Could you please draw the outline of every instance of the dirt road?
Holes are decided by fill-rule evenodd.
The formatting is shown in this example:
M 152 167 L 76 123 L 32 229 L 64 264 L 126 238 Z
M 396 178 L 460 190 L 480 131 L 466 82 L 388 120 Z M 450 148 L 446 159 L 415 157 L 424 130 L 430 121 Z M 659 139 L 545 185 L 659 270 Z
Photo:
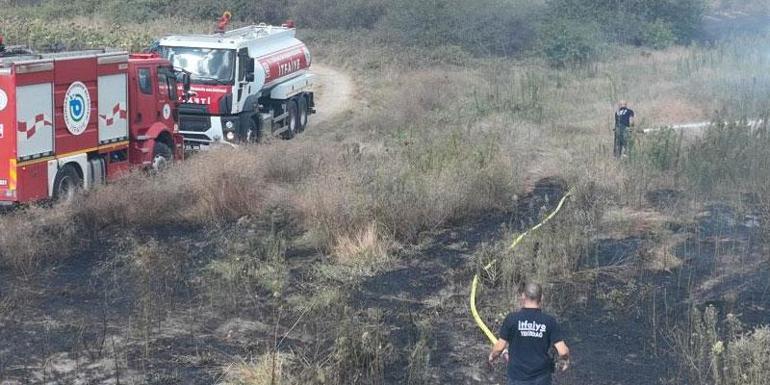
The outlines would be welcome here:
M 319 77 L 319 81 L 316 87 L 316 100 L 317 112 L 312 118 L 313 124 L 317 124 L 327 122 L 333 118 L 349 110 L 355 99 L 355 87 L 352 77 L 348 74 L 336 68 L 322 64 L 313 64 L 313 72 Z

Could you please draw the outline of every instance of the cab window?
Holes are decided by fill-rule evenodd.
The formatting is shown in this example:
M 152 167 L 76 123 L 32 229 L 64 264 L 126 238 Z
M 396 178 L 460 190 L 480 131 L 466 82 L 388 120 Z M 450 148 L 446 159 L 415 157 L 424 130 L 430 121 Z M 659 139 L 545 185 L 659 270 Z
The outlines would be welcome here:
M 158 73 L 158 81 L 159 93 L 161 97 L 165 97 L 166 99 L 169 95 L 169 92 L 167 78 L 166 74 L 160 71 Z
M 248 50 L 244 48 L 238 51 L 239 73 L 238 81 L 244 81 L 247 74 L 254 74 L 254 66 L 255 64 L 254 59 L 249 56 Z
M 152 85 L 151 72 L 149 68 L 140 68 L 138 71 L 138 84 L 141 92 L 145 94 L 152 95 L 153 93 Z
M 168 68 L 164 67 L 158 68 L 159 89 L 162 96 L 167 96 L 171 100 L 177 100 L 177 83 L 176 76 L 173 71 Z

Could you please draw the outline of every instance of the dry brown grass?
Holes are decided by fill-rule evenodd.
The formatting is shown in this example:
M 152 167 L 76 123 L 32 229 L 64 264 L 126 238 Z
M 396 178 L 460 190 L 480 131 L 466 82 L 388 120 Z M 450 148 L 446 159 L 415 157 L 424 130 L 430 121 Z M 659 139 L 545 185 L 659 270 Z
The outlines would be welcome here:
M 659 236 L 648 252 L 645 259 L 646 268 L 655 271 L 662 271 L 671 272 L 682 266 L 685 259 L 677 254 L 678 247 L 686 241 L 689 235 L 685 234 L 675 234 L 673 235 L 667 234 L 662 236 Z
M 380 231 L 377 224 L 373 222 L 359 230 L 357 234 L 349 235 L 344 235 L 337 238 L 337 242 L 332 252 L 336 259 L 337 263 L 352 268 L 365 274 L 370 274 L 388 267 L 395 259 L 391 254 L 396 244 Z
M 299 184 L 324 165 L 324 153 L 303 148 L 289 148 L 285 145 L 278 145 L 251 147 L 237 150 L 222 148 L 203 154 L 199 154 L 156 178 L 137 173 L 117 183 L 96 190 L 83 199 L 77 213 L 85 223 L 89 223 L 97 227 L 114 225 L 131 226 L 144 226 L 178 224 L 216 225 L 236 220 L 244 216 L 258 216 L 267 210 L 277 207 L 291 208 L 292 185 Z
M 628 207 L 616 207 L 606 211 L 602 218 L 600 225 L 602 233 L 611 238 L 620 239 L 631 236 L 642 236 L 646 234 L 657 233 L 662 232 L 665 225 L 674 219 L 672 217 L 650 209 L 643 209 L 639 210 Z
M 26 275 L 33 274 L 42 266 L 53 261 L 58 261 L 66 257 L 75 250 L 79 243 L 88 239 L 87 234 L 82 232 L 73 216 L 74 207 L 67 205 L 54 210 L 43 207 L 30 207 L 7 217 L 0 217 L 0 245 L 0 267 L 7 267 Z
M 248 362 L 240 362 L 229 365 L 223 369 L 224 375 L 219 385 L 289 385 L 295 383 L 288 367 L 289 367 L 293 357 L 289 354 L 281 353 L 276 354 L 266 354 L 256 358 Z
M 357 228 L 363 224 L 359 215 L 361 203 L 357 197 L 354 184 L 350 175 L 343 172 L 332 172 L 325 175 L 320 175 L 304 187 L 299 202 L 299 208 L 303 214 L 305 225 L 309 232 L 314 244 L 318 247 L 325 250 L 333 250 L 338 235 L 353 234 Z

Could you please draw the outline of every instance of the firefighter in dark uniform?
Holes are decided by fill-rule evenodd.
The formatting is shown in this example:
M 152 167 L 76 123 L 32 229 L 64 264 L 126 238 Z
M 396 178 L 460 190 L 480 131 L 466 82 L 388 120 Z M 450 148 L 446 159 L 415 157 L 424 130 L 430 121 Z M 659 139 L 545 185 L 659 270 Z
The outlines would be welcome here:
M 618 110 L 615 114 L 614 143 L 614 156 L 619 159 L 623 154 L 625 149 L 626 153 L 628 149 L 628 143 L 631 132 L 631 129 L 634 125 L 635 114 L 633 110 L 629 109 L 626 101 L 620 101 Z
M 508 362 L 508 385 L 551 385 L 553 372 L 557 363 L 559 368 L 562 372 L 567 370 L 570 365 L 569 361 L 570 353 L 559 324 L 552 316 L 544 313 L 541 309 L 543 290 L 541 285 L 532 282 L 526 284 L 522 289 L 520 295 L 521 309 L 517 312 L 512 312 L 506 317 L 500 330 L 500 337 L 489 353 L 488 360 L 491 366 L 501 356 L 505 357 Z M 553 347 L 556 351 L 559 360 L 555 362 L 551 353 Z

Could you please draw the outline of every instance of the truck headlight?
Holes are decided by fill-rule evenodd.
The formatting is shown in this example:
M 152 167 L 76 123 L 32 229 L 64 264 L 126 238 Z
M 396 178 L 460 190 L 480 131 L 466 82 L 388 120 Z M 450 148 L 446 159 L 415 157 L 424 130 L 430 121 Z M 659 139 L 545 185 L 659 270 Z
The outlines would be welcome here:
M 228 141 L 234 141 L 235 137 L 235 133 L 232 131 L 228 132 L 227 132 L 225 136 Z
M 233 122 L 232 121 L 228 121 L 225 123 L 225 127 L 230 130 L 232 130 L 234 126 Z

